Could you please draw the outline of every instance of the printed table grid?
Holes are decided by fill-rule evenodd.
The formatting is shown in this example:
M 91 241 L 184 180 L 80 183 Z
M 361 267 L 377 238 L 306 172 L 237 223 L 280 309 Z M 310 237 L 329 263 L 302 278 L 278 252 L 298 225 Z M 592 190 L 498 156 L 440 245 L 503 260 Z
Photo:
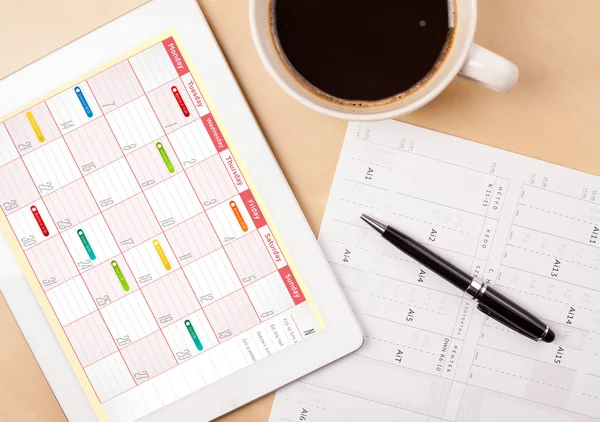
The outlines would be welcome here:
M 0 122 L 8 153 L 0 169 L 18 161 L 28 176 L 22 182 L 36 186 L 34 197 L 18 205 L 26 214 L 30 205 L 38 203 L 41 212 L 33 215 L 44 236 L 55 236 L 75 273 L 61 271 L 59 281 L 47 274 L 42 286 L 48 298 L 54 297 L 50 304 L 64 331 L 94 389 L 103 386 L 97 397 L 103 403 L 181 363 L 163 330 L 185 322 L 195 314 L 202 315 L 214 338 L 200 352 L 212 349 L 295 306 L 289 287 L 264 241 L 245 242 L 262 249 L 248 254 L 236 243 L 251 233 L 259 237 L 257 221 L 266 224 L 232 155 L 190 73 L 182 75 L 168 63 L 172 70 L 163 70 L 162 80 L 140 79 L 141 62 L 132 63 L 152 48 L 155 62 L 166 45 L 159 43 L 42 102 L 20 117 L 20 138 L 28 139 L 18 147 L 7 122 Z M 185 269 L 216 252 L 221 253 L 237 281 L 220 296 L 204 305 L 200 300 Z M 142 233 L 149 238 L 129 244 L 115 234 L 115 222 L 123 214 L 111 212 L 133 198 L 141 200 L 150 224 Z M 173 253 L 172 240 L 181 251 L 188 241 L 171 230 L 201 215 L 207 220 L 207 245 L 191 249 L 205 252 L 188 262 L 178 262 L 189 255 L 176 256 L 171 263 L 159 245 L 164 241 L 164 249 Z M 138 283 L 127 257 L 132 250 L 151 241 L 155 242 L 156 252 L 168 272 L 148 283 Z M 147 306 L 147 324 L 134 339 L 117 338 L 120 314 L 113 314 L 111 324 L 106 320 L 112 308 L 135 298 L 137 306 Z M 186 205 L 176 207 L 181 217 L 171 219 L 169 207 L 161 207 L 161 201 L 177 199 L 165 197 L 165 192 L 176 178 L 189 186 Z M 120 270 L 123 292 L 113 293 L 119 286 L 104 287 L 99 280 L 91 287 L 87 273 L 103 266 L 109 276 L 112 264 Z M 175 305 L 182 297 L 177 294 L 166 302 L 162 298 L 166 287 L 194 293 L 185 309 L 177 309 L 175 316 L 154 314 Z M 220 207 L 230 214 L 214 214 L 224 225 L 241 228 L 233 238 L 220 238 L 207 210 Z M 150 363 L 157 366 L 149 372 L 144 371 L 144 354 L 123 351 L 141 349 L 144 343 L 157 344 L 162 354 Z M 132 143 L 125 134 L 124 119 L 132 113 L 151 130 L 136 133 Z M 83 308 L 67 309 L 70 298 L 60 292 L 73 292 L 75 287 L 90 299 Z M 126 390 L 107 393 L 106 383 L 113 373 L 125 374 L 124 367 L 128 378 L 117 381 Z M 107 227 L 105 248 L 111 245 L 96 263 L 102 242 L 85 235 Z M 273 296 L 275 307 L 264 303 L 270 301 L 261 287 L 268 280 L 266 286 L 277 286 L 279 296 Z M 120 161 L 122 177 L 111 182 L 107 179 L 112 173 L 104 173 Z M 219 200 L 208 198 L 214 191 L 203 191 L 209 179 L 218 184 Z M 170 284 L 159 291 L 156 286 L 169 280 L 176 270 L 184 284 Z M 213 163 L 210 178 L 192 183 L 209 163 Z M 35 258 L 38 267 L 48 260 L 32 252 L 27 261 Z M 78 249 L 79 258 L 89 256 L 90 260 L 76 261 L 73 247 Z M 96 340 L 85 329 L 93 329 L 101 333 Z M 249 197 L 256 210 L 255 217 L 245 199 Z M 44 238 L 29 245 L 36 252 Z M 132 186 L 121 189 L 126 178 L 131 178 Z M 185 144 L 190 134 L 199 145 Z M 58 163 L 52 151 L 60 151 L 62 163 Z M 252 264 L 250 259 L 260 256 L 263 264 Z M 219 320 L 219 335 L 212 325 Z M 114 196 L 117 185 L 122 192 L 119 197 Z M 6 215 L 13 210 L 1 204 Z M 243 256 L 230 256 L 236 251 L 244 252 Z M 227 319 L 235 322 L 230 331 Z M 115 75 L 121 75 L 124 80 L 114 80 Z M 162 220 L 157 215 L 157 205 L 160 209 Z M 146 170 L 149 164 L 159 168 Z M 125 207 L 122 212 L 136 211 Z M 214 240 L 216 248 L 208 246 Z

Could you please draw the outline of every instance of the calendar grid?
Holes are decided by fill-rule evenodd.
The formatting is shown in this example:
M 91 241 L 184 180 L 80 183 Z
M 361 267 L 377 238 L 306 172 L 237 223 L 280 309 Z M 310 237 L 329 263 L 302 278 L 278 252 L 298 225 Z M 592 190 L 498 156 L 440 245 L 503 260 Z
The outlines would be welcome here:
M 148 382 L 151 389 L 172 388 L 174 397 L 181 392 L 170 385 L 179 372 L 171 370 L 203 354 L 215 373 L 202 379 L 202 386 L 263 358 L 292 343 L 315 331 L 316 317 L 306 301 L 287 260 L 216 120 L 173 38 L 166 38 L 0 123 L 0 176 L 14 182 L 0 187 L 0 205 L 45 296 L 67 342 L 98 402 L 104 405 L 129 392 L 134 398 L 136 387 Z M 144 404 L 147 413 L 156 405 Z
M 249 297 L 247 292 L 241 282 L 241 280 L 239 276 L 236 271 L 236 276 L 238 276 L 238 280 L 240 281 L 240 287 L 245 290 L 244 291 L 254 310 L 258 318 L 258 314 L 254 306 Z M 232 266 L 231 259 L 224 248 L 224 246 L 221 241 L 219 238 L 219 240 L 221 243 L 221 247 L 222 247 L 229 261 Z M 194 192 L 203 210 L 203 212 L 206 212 L 206 210 L 200 199 L 196 193 Z M 151 103 L 151 107 L 157 120 L 158 120 L 158 116 L 155 109 L 153 105 Z M 209 216 L 208 220 L 211 226 L 215 233 L 216 235 L 217 233 Z M 184 173 L 189 183 L 191 184 L 191 182 L 187 173 L 186 169 L 184 169 L 183 173 Z M 128 59 L 128 61 L 132 69 L 132 70 L 138 79 L 139 82 L 139 79 L 134 69 L 131 65 L 131 63 Z M 183 166 L 177 155 L 176 151 L 174 151 L 174 153 L 183 168 Z M 168 138 L 168 134 L 163 130 L 164 135 Z M 186 274 L 186 278 L 187 280 L 187 276 Z M 189 284 L 189 280 L 188 278 L 188 282 Z M 188 98 L 189 100 L 189 95 Z M 235 267 L 234 270 L 235 272 Z M 191 282 L 190 285 L 191 287 Z M 211 326 L 212 328 L 212 323 Z M 213 330 L 214 332 L 214 327 Z
M 21 162 L 22 160 L 25 167 L 29 176 L 34 184 L 35 184 L 35 182 L 31 174 L 28 169 L 23 160 L 23 157 L 21 157 Z M 63 237 L 61 233 L 59 231 L 58 235 L 61 239 L 66 248 L 66 244 Z M 51 302 L 50 305 L 52 307 L 53 311 L 58 318 L 58 315 Z M 7 132 L 14 144 L 14 142 L 7 127 L 5 126 Z M 69 251 L 69 253 L 70 257 L 75 265 L 76 262 L 72 255 L 71 256 Z M 78 362 L 83 368 L 81 361 L 77 355 Z M 44 204 L 44 199 L 40 194 L 40 199 Z M 72 348 L 74 346 L 73 345 L 67 335 L 67 338 L 71 344 Z M 64 330 L 65 327 L 63 325 L 62 329 L 66 336 L 66 332 Z M 52 222 L 53 226 L 55 224 L 53 219 L 52 218 Z M 133 380 L 133 375 L 130 371 L 130 374 Z M 77 265 L 77 271 L 79 271 L 79 267 Z M 101 314 L 100 314 L 105 324 L 106 324 Z M 51 215 L 49 211 L 47 212 Z M 87 284 L 86 286 L 86 290 L 87 288 Z M 116 347 L 116 343 L 115 341 L 115 345 Z M 100 400 L 99 396 L 98 399 Z M 98 311 L 98 310 L 99 309 L 95 310 Z M 81 272 L 80 275 L 81 277 Z M 88 291 L 89 293 L 89 288 Z M 89 376 L 88 379 L 89 381 Z

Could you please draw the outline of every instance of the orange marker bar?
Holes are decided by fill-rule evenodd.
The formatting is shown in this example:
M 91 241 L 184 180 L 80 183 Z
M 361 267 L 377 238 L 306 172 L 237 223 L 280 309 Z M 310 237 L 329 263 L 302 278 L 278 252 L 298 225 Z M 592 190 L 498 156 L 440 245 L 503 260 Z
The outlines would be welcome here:
M 172 267 L 160 243 L 157 239 L 154 239 L 153 242 L 152 242 L 164 266 L 166 270 L 171 270 Z
M 39 142 L 43 143 L 45 140 L 45 138 L 39 126 L 32 113 L 33 112 L 28 112 L 27 111 L 26 116 L 28 118 L 29 122 L 33 129 L 39 141 Z
M 234 201 L 230 201 L 230 203 L 229 204 L 240 226 L 244 232 L 248 231 L 248 227 L 244 220 L 242 215 L 239 209 Z

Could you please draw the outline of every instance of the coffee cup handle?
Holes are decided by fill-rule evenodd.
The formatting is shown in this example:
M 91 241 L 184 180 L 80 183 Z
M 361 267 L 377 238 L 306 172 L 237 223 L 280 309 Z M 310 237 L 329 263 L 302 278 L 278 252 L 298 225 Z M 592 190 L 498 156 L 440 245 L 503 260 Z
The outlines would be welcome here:
M 515 85 L 519 77 L 519 69 L 515 64 L 501 56 L 487 49 L 473 43 L 466 61 L 461 70 L 460 75 L 479 84 L 495 91 L 506 93 L 510 91 Z

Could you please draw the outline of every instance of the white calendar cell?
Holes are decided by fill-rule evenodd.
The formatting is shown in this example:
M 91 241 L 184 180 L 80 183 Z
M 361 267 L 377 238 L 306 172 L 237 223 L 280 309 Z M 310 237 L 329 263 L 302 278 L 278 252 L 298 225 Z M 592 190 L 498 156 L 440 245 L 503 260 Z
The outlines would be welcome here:
M 290 296 L 279 273 L 274 273 L 263 278 L 247 286 L 246 291 L 258 314 L 261 321 L 268 319 L 274 315 L 277 314 L 294 306 L 294 302 Z
M 139 149 L 128 155 L 127 159 L 131 166 L 137 180 L 144 189 L 148 189 L 161 182 L 181 172 L 181 167 L 172 147 L 166 137 L 164 137 Z
M 238 192 L 227 170 L 219 156 L 213 156 L 203 161 L 186 171 L 194 189 L 205 209 L 210 209 L 227 200 L 235 196 Z
M 218 344 L 216 336 L 203 311 L 198 311 L 164 328 L 163 332 L 168 343 L 178 361 L 182 362 Z M 191 332 L 190 327 L 198 338 L 195 340 Z
M 107 210 L 103 213 L 112 232 L 121 249 L 125 251 L 134 247 L 146 241 L 162 231 L 146 199 L 143 194 L 139 194 Z
M 147 93 L 172 80 L 178 77 L 178 75 L 165 48 L 161 42 L 128 59 L 145 92 Z
M 0 183 L 0 204 L 7 215 L 8 215 L 22 208 L 40 198 L 40 195 L 37 188 L 34 184 L 24 163 L 20 160 L 15 160 L 4 166 L 0 167 L 0 179 L 3 183 Z
M 105 118 L 103 117 L 63 136 L 82 174 L 87 175 L 115 161 L 123 156 L 121 149 L 108 124 Z
M 42 196 L 47 195 L 56 190 L 71 183 L 82 176 L 68 148 L 63 139 L 59 139 L 43 148 L 26 155 L 23 159 L 39 191 Z
M 99 117 L 102 113 L 89 87 L 87 82 L 84 81 L 77 85 L 68 89 L 57 95 L 45 101 L 60 131 L 64 135 Z
M 97 203 L 101 210 L 105 210 L 130 198 L 142 191 L 130 167 L 125 158 L 123 158 L 85 177 L 87 182 Z
M 101 402 L 104 402 L 134 387 L 135 383 L 132 376 L 127 367 L 122 357 L 119 353 L 115 353 L 85 368 L 85 371 Z
M 125 252 L 124 255 L 137 282 L 142 286 L 154 281 L 179 268 L 179 264 L 167 240 L 164 235 L 161 234 Z
M 27 250 L 26 255 L 40 283 L 44 290 L 50 289 L 64 282 L 73 278 L 79 274 L 74 262 L 69 252 L 60 236 L 56 236 L 40 244 Z
M 47 291 L 46 294 L 54 311 L 62 325 L 65 326 L 91 313 L 96 310 L 95 304 L 82 278 L 78 276 L 58 286 Z
M 130 64 L 126 60 L 113 66 L 99 73 L 88 80 L 89 85 L 98 103 L 104 112 L 107 113 L 131 101 L 140 97 L 144 94 L 143 90 Z
M 76 264 L 81 272 L 85 271 L 102 263 L 108 259 L 112 258 L 120 253 L 119 249 L 102 215 L 98 215 L 76 226 L 63 233 L 63 237 L 68 248 Z
M 24 155 L 35 150 L 40 147 L 47 144 L 60 137 L 61 134 L 46 104 L 40 103 L 25 111 L 9 119 L 5 122 L 7 130 L 20 154 Z
M 221 242 L 225 244 L 235 240 L 255 230 L 254 224 L 241 198 L 237 195 L 230 200 L 218 205 L 211 209 L 206 211 L 208 216 L 214 227 Z
M 107 114 L 106 118 L 120 146 L 124 153 L 128 153 L 149 143 L 157 140 L 162 136 L 164 136 L 164 132 L 147 98 L 141 97 Z
M 4 124 L 5 123 L 0 123 L 0 166 L 2 166 L 18 158 L 19 158 L 19 154 L 14 143 L 8 133 Z
M 99 312 L 97 311 L 79 319 L 66 327 L 65 332 L 69 340 L 75 351 L 77 356 L 83 367 L 85 367 L 117 351 L 116 343 L 111 336 Z
M 37 201 L 32 204 L 8 216 L 8 219 L 23 249 L 26 250 L 36 245 L 41 243 L 57 234 L 58 232 L 51 217 L 42 201 Z
M 165 181 L 146 191 L 146 195 L 151 206 L 162 227 L 166 229 L 184 221 L 202 212 L 202 207 L 189 181 L 184 173 L 183 173 Z
M 111 304 L 100 309 L 102 315 L 111 334 L 119 348 L 126 347 L 132 343 L 150 334 L 159 330 L 157 323 L 140 291 L 135 292 L 118 300 Z
M 195 293 L 203 306 L 205 306 L 229 294 L 234 291 L 242 288 L 242 285 L 224 250 L 220 249 L 184 267 L 185 272 Z
M 179 78 L 178 78 L 148 93 L 147 95 L 165 132 L 169 133 L 195 120 L 200 118 L 184 86 Z
M 216 155 L 217 151 L 204 125 L 201 120 L 197 120 L 169 134 L 168 137 L 180 160 L 185 169 L 211 156 Z
M 44 198 L 44 202 L 47 206 L 57 228 L 62 232 L 100 213 L 98 207 L 83 177 L 64 187 L 49 194 Z

